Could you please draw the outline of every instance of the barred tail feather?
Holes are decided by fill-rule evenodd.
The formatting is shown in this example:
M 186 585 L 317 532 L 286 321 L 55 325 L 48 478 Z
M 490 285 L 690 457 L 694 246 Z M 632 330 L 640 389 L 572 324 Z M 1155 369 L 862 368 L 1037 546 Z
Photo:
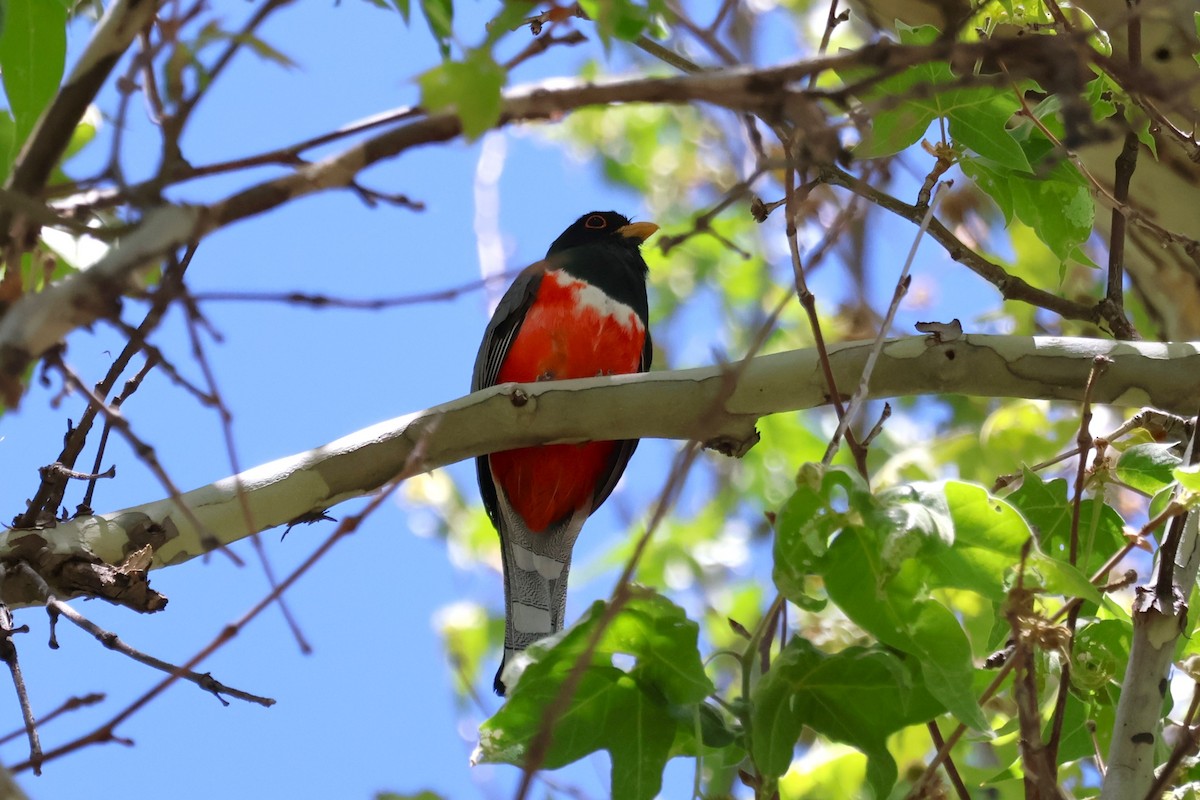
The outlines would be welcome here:
M 505 695 L 504 669 L 518 654 L 531 644 L 562 629 L 564 622 L 567 585 L 573 546 L 588 514 L 584 510 L 541 533 L 532 532 L 513 511 L 501 489 L 498 493 L 501 512 L 500 531 L 505 597 L 506 618 L 504 656 L 494 681 L 494 689 L 498 695 Z

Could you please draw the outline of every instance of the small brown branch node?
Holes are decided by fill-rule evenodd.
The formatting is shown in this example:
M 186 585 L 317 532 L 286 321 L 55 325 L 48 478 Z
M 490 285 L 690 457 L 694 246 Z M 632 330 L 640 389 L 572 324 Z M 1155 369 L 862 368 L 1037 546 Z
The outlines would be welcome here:
M 399 193 L 388 193 L 364 187 L 358 180 L 351 180 L 347 185 L 368 208 L 376 208 L 380 203 L 388 205 L 405 208 L 419 212 L 423 211 L 427 208 L 423 202 L 410 199 L 407 195 Z

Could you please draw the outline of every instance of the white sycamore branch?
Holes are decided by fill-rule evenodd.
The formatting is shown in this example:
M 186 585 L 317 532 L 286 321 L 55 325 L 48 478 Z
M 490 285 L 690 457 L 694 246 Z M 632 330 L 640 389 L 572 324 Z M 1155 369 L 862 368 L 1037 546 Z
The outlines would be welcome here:
M 110 513 L 76 518 L 46 529 L 0 532 L 0 556 L 29 560 L 61 596 L 93 593 L 148 611 L 161 605 L 140 595 L 115 597 L 103 587 L 112 575 L 82 583 L 59 575 L 63 565 L 98 564 L 118 571 L 117 579 L 194 558 L 263 530 L 310 517 L 346 500 L 369 494 L 402 473 L 415 474 L 494 451 L 537 444 L 632 438 L 663 438 L 700 441 L 725 453 L 739 455 L 757 441 L 756 422 L 761 416 L 822 406 L 829 401 L 816 350 L 799 350 L 754 358 L 739 372 L 739 365 L 580 380 L 496 386 L 411 415 L 383 422 L 323 446 L 254 468 L 181 495 L 200 528 L 169 498 Z M 943 343 L 923 336 L 893 340 L 884 346 L 871 378 L 870 398 L 940 394 L 1075 400 L 1080 397 L 1094 358 L 1102 354 L 1113 361 L 1094 391 L 1093 401 L 1127 407 L 1149 406 L 1190 414 L 1200 393 L 1200 343 L 1138 343 L 1085 339 L 978 335 Z M 839 387 L 855 387 L 870 350 L 870 342 L 833 346 L 829 357 Z M 6 580 L 3 601 L 18 605 L 41 601 L 35 589 Z M 252 525 L 237 494 L 240 485 Z

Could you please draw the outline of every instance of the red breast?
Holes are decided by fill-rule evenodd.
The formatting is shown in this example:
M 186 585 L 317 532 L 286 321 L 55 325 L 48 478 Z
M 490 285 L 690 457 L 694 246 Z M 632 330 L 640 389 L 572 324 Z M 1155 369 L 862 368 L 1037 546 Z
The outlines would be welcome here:
M 646 336 L 645 327 L 633 308 L 613 299 L 594 286 L 561 270 L 547 270 L 497 376 L 497 383 L 592 377 L 599 375 L 633 373 L 639 370 Z M 533 532 L 540 532 L 594 500 L 597 485 L 611 465 L 615 441 L 526 448 L 491 454 L 491 470 L 513 507 Z

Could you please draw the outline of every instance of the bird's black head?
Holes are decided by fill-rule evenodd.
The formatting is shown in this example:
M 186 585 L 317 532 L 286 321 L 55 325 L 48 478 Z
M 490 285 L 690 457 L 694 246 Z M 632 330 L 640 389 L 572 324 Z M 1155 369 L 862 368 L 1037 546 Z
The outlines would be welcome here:
M 548 256 L 579 246 L 609 241 L 621 242 L 636 249 L 644 240 L 657 230 L 657 225 L 645 222 L 633 223 L 625 216 L 612 211 L 604 212 L 595 211 L 583 215 L 564 231 L 552 244 L 547 252 Z

